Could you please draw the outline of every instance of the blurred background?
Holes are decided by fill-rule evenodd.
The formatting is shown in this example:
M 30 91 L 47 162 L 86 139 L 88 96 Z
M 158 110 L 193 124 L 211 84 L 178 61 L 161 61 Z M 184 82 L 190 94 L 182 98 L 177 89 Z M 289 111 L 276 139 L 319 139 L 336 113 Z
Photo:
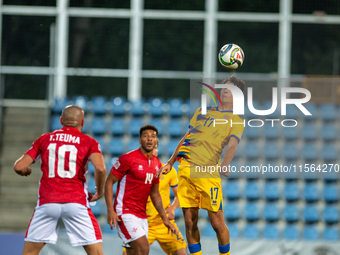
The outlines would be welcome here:
M 244 80 L 248 87 L 253 87 L 255 108 L 266 109 L 271 107 L 272 88 L 286 86 L 303 87 L 311 91 L 312 97 L 307 107 L 313 116 L 304 116 L 295 107 L 287 109 L 286 119 L 297 119 L 299 124 L 294 128 L 285 128 L 280 125 L 253 128 L 247 127 L 232 165 L 236 166 L 308 164 L 325 165 L 326 171 L 261 174 L 231 174 L 228 179 L 223 179 L 225 202 L 225 216 L 237 254 L 252 254 L 268 246 L 267 254 L 338 254 L 339 250 L 339 142 L 340 112 L 339 104 L 340 82 L 340 2 L 336 0 L 272 0 L 235 1 L 225 0 L 167 1 L 145 0 L 118 1 L 100 0 L 0 0 L 0 217 L 1 245 L 16 243 L 19 252 L 1 254 L 20 254 L 23 237 L 37 201 L 37 192 L 40 175 L 39 166 L 34 164 L 32 177 L 22 178 L 13 172 L 12 165 L 42 133 L 60 128 L 59 118 L 62 108 L 71 103 L 82 107 L 86 113 L 85 133 L 94 137 L 101 143 L 108 171 L 118 156 L 138 147 L 139 126 L 149 123 L 159 128 L 159 154 L 163 163 L 167 160 L 186 131 L 190 118 L 200 104 L 196 101 L 190 101 L 190 79 L 216 78 L 221 79 L 233 75 Z M 235 71 L 224 69 L 218 62 L 217 55 L 220 48 L 226 43 L 236 43 L 245 51 L 244 65 Z M 107 239 L 121 244 L 116 233 L 107 228 L 105 203 L 102 198 L 92 209 L 99 221 Z M 217 252 L 215 235 L 208 221 L 206 212 L 202 210 L 199 221 L 203 243 L 212 241 Z M 90 189 L 94 190 L 93 166 L 89 165 L 88 181 Z M 177 222 L 184 234 L 183 212 L 177 209 Z M 247 110 L 244 119 L 260 119 Z M 269 117 L 281 119 L 279 108 Z M 66 250 L 62 252 L 49 250 L 45 254 L 68 254 Z M 152 254 L 162 254 L 155 247 Z M 338 168 L 328 169 L 334 163 Z

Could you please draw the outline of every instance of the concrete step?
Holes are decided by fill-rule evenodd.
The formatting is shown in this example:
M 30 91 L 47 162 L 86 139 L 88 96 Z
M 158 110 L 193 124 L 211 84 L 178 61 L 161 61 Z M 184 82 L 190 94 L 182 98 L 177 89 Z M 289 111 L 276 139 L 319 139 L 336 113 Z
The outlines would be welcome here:
M 25 232 L 28 226 L 34 211 L 34 207 L 28 206 L 19 209 L 11 208 L 0 208 L 0 219 L 1 217 L 0 225 L 0 229 L 3 231 L 16 231 Z

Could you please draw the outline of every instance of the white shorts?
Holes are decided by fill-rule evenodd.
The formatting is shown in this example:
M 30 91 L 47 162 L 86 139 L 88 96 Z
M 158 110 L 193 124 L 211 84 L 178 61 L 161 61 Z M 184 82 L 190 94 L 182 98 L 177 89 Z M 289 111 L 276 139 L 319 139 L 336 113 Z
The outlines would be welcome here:
M 65 227 L 72 246 L 82 246 L 94 244 L 102 241 L 102 234 L 99 225 L 90 208 L 77 203 L 49 203 L 36 207 L 27 230 L 25 238 L 25 241 L 40 243 L 49 243 L 54 244 L 57 242 L 59 226 L 58 221 L 61 220 Z
M 118 216 L 121 222 L 118 222 L 118 233 L 121 238 L 123 242 L 122 246 L 128 248 L 130 247 L 129 243 L 145 235 L 147 239 L 148 237 L 148 226 L 147 219 L 138 218 L 138 217 L 132 214 L 124 214 L 120 216 Z

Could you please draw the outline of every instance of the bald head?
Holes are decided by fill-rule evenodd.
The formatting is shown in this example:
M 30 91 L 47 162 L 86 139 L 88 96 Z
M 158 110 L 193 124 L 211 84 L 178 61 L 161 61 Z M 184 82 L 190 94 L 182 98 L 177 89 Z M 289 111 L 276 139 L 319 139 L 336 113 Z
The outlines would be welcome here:
M 84 111 L 80 107 L 73 105 L 68 105 L 70 106 L 66 106 L 62 112 L 61 121 L 63 126 L 73 127 L 79 129 L 81 132 L 81 129 L 84 123 Z

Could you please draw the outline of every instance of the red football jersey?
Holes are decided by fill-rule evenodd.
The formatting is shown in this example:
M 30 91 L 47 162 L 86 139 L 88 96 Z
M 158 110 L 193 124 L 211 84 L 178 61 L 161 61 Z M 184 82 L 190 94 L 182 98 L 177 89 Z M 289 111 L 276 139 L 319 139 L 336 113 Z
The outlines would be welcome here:
M 146 203 L 152 186 L 159 183 L 159 178 L 155 178 L 155 174 L 161 166 L 160 160 L 153 155 L 150 161 L 138 148 L 121 156 L 116 162 L 111 169 L 111 173 L 119 179 L 117 189 L 114 205 L 115 210 L 118 216 L 125 214 L 132 214 L 140 218 L 147 218 L 146 211 Z
M 41 166 L 42 176 L 40 180 L 38 206 L 48 203 L 77 203 L 88 206 L 88 192 L 86 180 L 86 168 L 89 158 L 92 153 L 101 153 L 100 145 L 96 140 L 82 133 L 74 127 L 64 127 L 58 130 L 44 134 L 35 141 L 30 149 L 25 153 L 36 160 L 41 156 Z

